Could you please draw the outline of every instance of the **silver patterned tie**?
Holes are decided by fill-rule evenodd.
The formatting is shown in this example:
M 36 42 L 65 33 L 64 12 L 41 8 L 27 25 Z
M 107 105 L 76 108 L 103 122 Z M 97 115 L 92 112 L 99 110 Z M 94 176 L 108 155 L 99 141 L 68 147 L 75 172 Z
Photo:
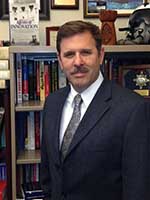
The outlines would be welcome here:
M 63 161 L 66 155 L 71 142 L 75 132 L 79 124 L 81 115 L 81 107 L 82 99 L 80 94 L 77 94 L 74 99 L 74 108 L 72 116 L 67 128 L 64 135 L 61 147 L 61 160 Z

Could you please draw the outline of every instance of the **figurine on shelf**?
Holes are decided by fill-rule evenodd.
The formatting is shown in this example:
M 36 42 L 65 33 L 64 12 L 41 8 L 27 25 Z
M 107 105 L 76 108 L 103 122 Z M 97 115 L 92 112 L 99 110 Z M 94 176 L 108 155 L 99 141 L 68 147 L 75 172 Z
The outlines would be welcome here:
M 116 34 L 115 27 L 114 23 L 117 17 L 117 11 L 113 10 L 109 10 L 101 9 L 99 15 L 100 20 L 102 23 L 101 27 L 102 43 L 105 45 L 115 45 L 116 43 Z
M 130 16 L 129 19 L 129 26 L 124 28 L 119 28 L 119 31 L 126 31 L 127 33 L 127 35 L 125 39 L 122 39 L 117 42 L 119 44 L 150 44 L 150 4 L 146 3 L 143 4 L 143 5 L 139 7 L 135 10 L 133 12 Z

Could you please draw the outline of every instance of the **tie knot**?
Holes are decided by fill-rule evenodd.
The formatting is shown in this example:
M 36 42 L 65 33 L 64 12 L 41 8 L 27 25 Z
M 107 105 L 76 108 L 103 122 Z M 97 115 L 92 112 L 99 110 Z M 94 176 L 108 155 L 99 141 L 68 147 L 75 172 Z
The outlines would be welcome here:
M 82 98 L 80 94 L 77 94 L 74 98 L 74 102 L 75 106 L 77 106 L 81 105 L 82 101 Z

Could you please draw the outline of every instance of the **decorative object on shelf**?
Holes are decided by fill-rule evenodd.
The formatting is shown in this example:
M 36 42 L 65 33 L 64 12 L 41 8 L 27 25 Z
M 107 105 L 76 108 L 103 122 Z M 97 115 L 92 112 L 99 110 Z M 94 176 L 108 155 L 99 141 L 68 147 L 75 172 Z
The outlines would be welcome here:
M 127 35 L 125 39 L 122 39 L 118 41 L 118 44 L 150 44 L 150 4 L 148 3 L 144 3 L 143 6 L 141 6 L 132 13 L 129 18 L 129 23 L 128 27 L 123 28 L 119 28 L 119 31 L 126 31 L 127 33 Z
M 133 11 L 135 9 L 143 4 L 143 2 L 146 2 L 146 0 L 138 0 L 134 1 L 124 0 L 83 0 L 84 13 L 84 17 L 87 18 L 97 18 L 99 17 L 99 13 L 100 9 L 106 9 L 113 10 L 117 10 L 118 14 L 118 16 L 125 17 L 129 16 Z
M 143 70 L 142 72 L 141 70 L 139 74 L 136 74 L 136 78 L 133 79 L 134 82 L 136 82 L 136 86 L 140 87 L 139 88 L 139 89 L 143 89 L 144 86 L 147 86 L 147 82 L 148 84 L 150 81 L 150 79 L 147 78 L 147 74 L 144 74 Z
M 54 9 L 79 9 L 79 0 L 51 0 L 51 8 Z
M 54 47 L 56 47 L 56 38 L 57 32 L 59 28 L 58 26 L 53 26 L 51 27 L 46 27 L 46 45 Z
M 6 40 L 7 41 L 3 40 L 0 40 L 0 47 L 9 46 L 10 46 L 10 41 Z
M 99 15 L 100 21 L 102 22 L 101 27 L 102 43 L 102 44 L 107 45 L 112 45 L 116 44 L 116 36 L 115 25 L 114 23 L 117 17 L 117 11 L 113 10 L 107 10 L 101 9 Z

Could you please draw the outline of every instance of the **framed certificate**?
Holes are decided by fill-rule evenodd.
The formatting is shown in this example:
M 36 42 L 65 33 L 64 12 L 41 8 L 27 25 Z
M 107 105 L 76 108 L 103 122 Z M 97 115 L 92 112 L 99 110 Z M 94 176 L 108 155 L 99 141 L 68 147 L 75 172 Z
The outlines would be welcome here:
M 79 9 L 79 0 L 52 0 L 51 3 L 51 8 L 54 9 Z
M 51 27 L 46 27 L 46 45 L 54 47 L 56 47 L 56 40 L 57 32 L 59 28 L 58 26 L 53 26 Z

